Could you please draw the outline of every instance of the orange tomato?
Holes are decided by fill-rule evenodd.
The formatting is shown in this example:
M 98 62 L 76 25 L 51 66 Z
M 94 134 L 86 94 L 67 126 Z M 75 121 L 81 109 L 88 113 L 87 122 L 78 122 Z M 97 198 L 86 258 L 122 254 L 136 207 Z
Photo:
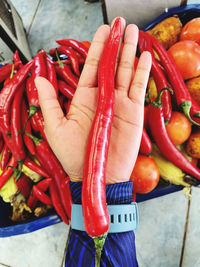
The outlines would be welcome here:
M 133 181 L 133 192 L 135 193 L 139 193 L 143 194 L 148 193 L 154 189 L 157 185 L 159 181 L 160 176 L 158 167 L 154 159 L 147 156 L 139 155 L 138 156 L 135 165 L 130 178 L 130 181 Z
M 200 46 L 200 18 L 198 17 L 191 20 L 187 23 L 184 26 L 181 32 L 180 36 L 180 40 L 191 40 L 197 42 Z
M 200 74 L 200 47 L 196 42 L 188 40 L 184 40 L 186 41 L 180 41 L 176 43 L 169 48 L 168 52 L 172 57 L 174 59 L 175 63 L 181 74 L 184 80 L 199 76 Z
M 173 143 L 173 144 L 178 145 L 183 143 L 188 139 L 191 134 L 192 127 L 189 121 L 185 115 L 179 112 L 173 112 L 170 120 L 166 126 L 166 129 L 169 137 Z

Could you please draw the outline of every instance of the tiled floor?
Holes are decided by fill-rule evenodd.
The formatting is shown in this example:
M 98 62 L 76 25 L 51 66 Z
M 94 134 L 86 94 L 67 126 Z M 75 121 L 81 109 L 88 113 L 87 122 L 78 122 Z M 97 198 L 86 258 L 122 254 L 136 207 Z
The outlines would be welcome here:
M 144 202 L 139 204 L 140 223 L 139 228 L 136 232 L 136 244 L 138 260 L 140 267 L 200 267 L 200 228 L 199 224 L 200 202 L 200 188 L 194 188 L 192 192 L 193 199 L 190 201 L 185 197 L 182 191 Z M 83 2 L 85 0 L 59 0 L 55 1 L 41 0 L 11 0 L 22 17 L 33 56 L 37 50 L 42 47 L 47 50 L 56 45 L 55 40 L 60 38 L 69 37 L 79 40 L 91 40 L 93 35 L 98 27 L 103 21 L 100 2 L 91 4 Z M 0 238 L 0 266 L 21 267 L 61 267 L 63 264 L 66 241 L 67 241 L 68 228 L 62 223 L 54 225 L 29 234 L 7 238 Z

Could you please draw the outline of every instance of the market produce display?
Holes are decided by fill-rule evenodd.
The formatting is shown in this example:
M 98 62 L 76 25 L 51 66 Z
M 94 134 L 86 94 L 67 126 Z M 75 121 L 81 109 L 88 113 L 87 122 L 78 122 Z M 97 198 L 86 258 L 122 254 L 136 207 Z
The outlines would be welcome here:
M 65 115 L 68 113 L 90 45 L 88 41 L 81 42 L 70 39 L 56 40 L 57 47 L 51 49 L 47 52 L 42 49 L 34 56 L 33 60 L 23 65 L 16 50 L 13 59 L 13 63 L 0 67 L 0 151 L 0 195 L 5 202 L 10 202 L 13 207 L 11 219 L 15 222 L 27 221 L 43 216 L 54 209 L 66 224 L 70 224 L 72 202 L 69 185 L 69 178 L 51 149 L 46 138 L 44 130 L 44 121 L 40 106 L 34 79 L 39 76 L 47 78 L 53 85 L 61 107 Z M 200 171 L 198 166 L 200 155 L 200 52 L 198 28 L 200 18 L 193 19 L 183 26 L 177 15 L 166 19 L 147 32 L 139 31 L 138 53 L 148 50 L 152 56 L 152 63 L 151 74 L 146 92 L 144 124 L 139 154 L 130 179 L 134 183 L 133 200 L 136 194 L 145 194 L 160 186 L 165 179 L 165 185 L 172 184 L 181 185 L 189 190 L 192 185 L 197 185 L 200 178 Z M 83 183 L 83 214 L 87 232 L 94 237 L 101 236 L 108 231 L 109 219 L 106 207 L 105 186 L 105 174 L 101 177 L 94 171 L 105 166 L 109 142 L 110 124 L 106 124 L 104 136 L 101 136 L 93 130 L 99 127 L 92 127 L 89 140 L 101 148 L 106 141 L 107 148 L 105 154 L 94 168 L 92 177 L 88 176 L 87 168 L 97 162 L 93 156 L 96 148 L 88 144 Z M 94 123 L 97 123 L 101 113 L 109 114 L 109 121 L 112 117 L 113 99 L 111 78 L 114 74 L 115 58 L 119 43 L 111 39 L 101 59 L 99 79 L 99 103 Z M 116 37 L 121 32 L 116 24 L 112 34 Z M 102 225 L 94 223 L 102 216 L 107 218 Z M 105 208 L 100 212 L 97 208 L 97 203 Z M 107 103 L 101 96 L 102 89 L 104 97 L 108 94 Z M 139 59 L 135 59 L 135 70 Z M 192 61 L 188 59 L 190 54 Z M 101 139 L 96 139 L 97 135 Z M 94 222 L 90 219 L 94 217 Z

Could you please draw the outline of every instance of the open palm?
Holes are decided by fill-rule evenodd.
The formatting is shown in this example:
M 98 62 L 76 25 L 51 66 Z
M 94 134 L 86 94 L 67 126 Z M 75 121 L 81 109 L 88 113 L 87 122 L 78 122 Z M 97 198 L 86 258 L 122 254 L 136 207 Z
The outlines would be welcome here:
M 97 78 L 99 60 L 110 31 L 110 26 L 104 25 L 97 30 L 90 48 L 86 62 L 79 81 L 78 87 L 74 96 L 66 119 L 60 107 L 53 89 L 50 83 L 45 79 L 40 77 L 35 80 L 38 89 L 39 99 L 45 122 L 45 130 L 47 138 L 52 149 L 63 166 L 72 181 L 82 181 L 84 160 L 85 156 L 87 141 L 89 133 L 95 113 L 98 95 Z M 116 69 L 116 88 L 115 93 L 114 116 L 112 127 L 106 172 L 106 184 L 128 181 L 134 165 L 138 153 L 142 131 L 143 121 L 143 110 L 145 90 L 148 79 L 151 62 L 151 58 L 148 52 L 144 52 L 141 56 L 139 62 L 133 82 L 131 81 L 133 74 L 133 68 L 138 36 L 138 28 L 134 25 L 128 25 L 125 32 L 123 51 L 118 61 L 118 65 Z M 125 21 L 121 18 L 122 28 L 124 34 L 125 25 Z

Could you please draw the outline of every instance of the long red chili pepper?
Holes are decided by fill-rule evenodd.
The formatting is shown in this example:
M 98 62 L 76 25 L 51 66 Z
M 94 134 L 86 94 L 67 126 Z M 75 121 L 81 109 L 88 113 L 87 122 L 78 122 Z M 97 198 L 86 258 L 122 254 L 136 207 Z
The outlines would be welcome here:
M 56 49 L 60 53 L 58 54 L 63 54 L 67 55 L 71 63 L 72 68 L 76 75 L 79 76 L 80 76 L 79 66 L 79 62 L 77 54 L 72 48 L 64 45 L 58 47 L 55 49 L 51 49 L 50 51 L 50 55 L 52 55 L 56 53 Z
M 60 198 L 57 187 L 56 186 L 55 181 L 51 181 L 53 182 L 51 183 L 49 188 L 50 190 L 50 194 L 53 205 L 57 213 L 66 224 L 69 225 L 69 221 L 64 210 L 60 200 Z
M 10 133 L 10 115 L 11 105 L 15 92 L 19 89 L 21 85 L 27 77 L 27 76 L 33 65 L 33 61 L 30 61 L 30 62 L 23 66 L 13 77 L 7 85 L 3 87 L 2 91 L 0 93 L 0 129 L 4 134 Z
M 3 147 L 1 158 L 0 166 L 1 170 L 4 170 L 6 167 L 11 156 L 11 152 L 6 144 L 6 142 Z
M 21 111 L 22 113 L 22 100 L 25 87 L 23 83 L 18 90 L 15 95 L 12 103 L 11 114 L 11 136 L 13 144 L 12 151 L 13 155 L 18 162 L 22 164 L 22 163 L 26 156 L 26 153 L 24 144 L 22 134 L 23 129 Z
M 12 151 L 12 147 L 13 145 L 12 140 L 10 136 L 11 135 L 7 135 L 3 133 L 3 139 L 5 144 L 6 144 L 10 151 Z
M 64 197 L 65 204 L 64 206 L 67 214 L 67 218 L 68 217 L 70 221 L 71 219 L 71 213 L 73 201 L 72 200 L 70 188 L 69 184 L 70 180 L 69 177 L 65 177 L 64 181 L 62 182 L 61 187 L 62 194 Z
M 144 127 L 143 129 L 141 141 L 140 148 L 139 150 L 141 154 L 150 154 L 152 150 L 152 143 Z
M 8 64 L 0 68 L 0 83 L 6 80 L 10 75 L 13 69 L 13 64 L 11 63 L 9 64 Z M 14 69 L 18 68 L 18 67 L 20 64 L 20 62 L 16 62 L 14 65 Z
M 179 168 L 185 172 L 197 178 L 198 179 L 200 179 L 200 170 L 192 164 L 172 142 L 167 133 L 164 121 L 164 117 L 163 112 L 161 100 L 161 95 L 163 91 L 161 89 L 161 91 L 157 99 L 153 102 L 151 104 L 149 108 L 148 116 L 148 120 L 151 133 L 154 140 L 161 153 L 170 161 L 176 165 Z
M 95 258 L 100 266 L 101 251 L 105 241 L 109 227 L 110 221 L 106 203 L 106 189 L 105 191 L 106 183 L 106 166 L 111 130 L 113 115 L 113 111 L 115 92 L 114 88 L 115 82 L 115 69 L 116 59 L 120 42 L 121 30 L 121 23 L 120 18 L 117 18 L 112 28 L 108 39 L 103 51 L 99 64 L 98 81 L 99 91 L 97 108 L 88 139 L 83 177 L 82 199 L 83 215 L 84 225 L 87 233 L 94 239 L 96 250 L 96 256 Z M 99 240 L 102 240 L 101 246 Z
M 44 177 L 48 177 L 49 175 L 36 163 L 27 156 L 23 163 L 23 164 L 29 168 L 33 171 Z
M 53 86 L 57 96 L 58 98 L 58 85 L 56 73 L 55 67 L 53 63 L 51 61 L 47 55 L 46 57 L 46 63 L 47 69 L 48 79 L 49 81 Z
M 74 88 L 73 88 L 70 86 L 65 82 L 61 80 L 58 80 L 58 85 L 59 91 L 69 99 L 72 100 L 73 97 L 75 92 Z
M 56 71 L 58 75 L 59 76 L 67 83 L 75 89 L 77 88 L 78 83 L 78 79 L 72 72 L 69 66 L 67 65 L 63 65 L 61 62 L 58 67 L 57 65 L 56 67 Z
M 64 206 L 67 204 L 65 200 L 66 195 L 65 194 L 61 188 L 61 186 L 63 182 L 66 178 L 66 174 L 62 166 L 51 149 L 47 142 L 44 140 L 34 137 L 27 133 L 33 140 L 36 146 L 36 152 L 37 152 L 35 156 L 36 158 L 44 169 L 55 182 L 61 201 L 63 207 L 65 212 L 67 213 L 68 207 Z
M 13 168 L 16 168 L 17 166 L 17 162 L 13 156 L 12 156 L 8 164 L 8 168 L 5 169 L 0 176 L 0 189 L 2 188 L 11 176 L 13 172 Z
M 153 36 L 149 35 L 151 39 L 153 47 L 158 55 L 166 72 L 169 79 L 169 81 L 173 88 L 175 93 L 177 104 L 182 108 L 183 112 L 193 124 L 199 126 L 200 121 L 196 122 L 198 120 L 197 119 L 193 117 L 200 117 L 200 108 L 199 106 L 191 96 L 188 91 L 183 79 L 173 60 L 170 55 L 169 55 L 165 49 Z
M 155 57 L 152 47 L 151 39 L 150 39 L 148 34 L 146 32 L 140 31 L 139 32 L 139 39 L 138 43 L 140 51 L 141 52 L 145 51 L 149 51 L 150 52 L 152 57 L 152 61 L 151 72 L 157 87 L 158 92 L 162 91 L 161 90 L 161 89 L 169 87 L 168 81 L 167 80 Z M 172 112 L 171 97 L 169 91 L 167 90 L 165 90 L 162 95 L 162 98 L 163 110 L 166 124 L 170 119 L 172 114 Z
M 42 50 L 43 51 L 41 51 L 35 55 L 34 60 L 34 67 L 31 74 L 33 75 L 27 79 L 26 88 L 26 92 L 29 104 L 30 109 L 29 112 L 29 117 L 34 115 L 40 107 L 37 89 L 34 82 L 35 78 L 39 76 L 42 77 L 47 78 L 46 56 L 46 52 Z
M 47 205 L 52 205 L 52 202 L 50 198 L 41 190 L 36 186 L 38 185 L 34 185 L 33 188 L 33 195 L 37 197 L 39 201 Z
M 15 182 L 20 192 L 27 198 L 28 198 L 31 192 L 32 188 L 32 182 L 30 178 L 24 174 L 20 177 L 21 178 L 15 179 Z
M 23 97 L 22 104 L 22 122 L 23 130 L 31 134 L 32 134 L 32 132 L 30 120 L 28 120 L 28 112 L 25 100 Z M 35 155 L 35 146 L 32 139 L 27 135 L 25 134 L 23 134 L 23 138 L 25 145 L 29 152 L 33 155 Z
M 68 46 L 73 48 L 78 52 L 86 59 L 88 52 L 89 49 L 83 44 L 82 43 L 77 41 L 73 39 L 65 39 L 61 40 L 56 40 L 56 41 L 58 44 Z
M 49 187 L 52 181 L 52 179 L 51 178 L 47 178 L 43 180 L 38 183 L 37 182 L 37 187 L 40 191 L 45 192 Z M 32 194 L 31 193 L 27 201 L 27 205 L 32 209 L 30 210 L 34 210 L 37 204 L 38 200 L 36 196 Z

